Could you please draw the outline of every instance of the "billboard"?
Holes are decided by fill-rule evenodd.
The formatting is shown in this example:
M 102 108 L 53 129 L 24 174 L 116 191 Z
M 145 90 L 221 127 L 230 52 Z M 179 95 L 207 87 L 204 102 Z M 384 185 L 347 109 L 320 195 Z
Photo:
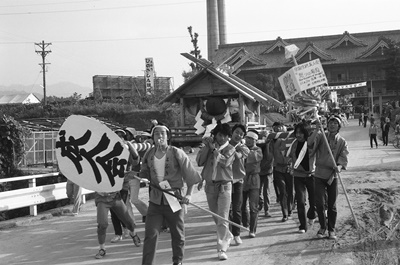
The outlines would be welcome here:
M 145 58 L 145 79 L 146 93 L 151 93 L 154 89 L 154 77 L 155 75 L 153 58 Z

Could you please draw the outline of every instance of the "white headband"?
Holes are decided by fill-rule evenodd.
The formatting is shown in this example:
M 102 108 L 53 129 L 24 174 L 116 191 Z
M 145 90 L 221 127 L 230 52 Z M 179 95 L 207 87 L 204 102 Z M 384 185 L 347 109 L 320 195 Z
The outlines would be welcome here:
M 328 122 L 332 120 L 336 120 L 339 124 L 340 126 L 342 122 L 338 117 L 332 116 L 334 117 L 330 117 L 328 121 Z
M 166 126 L 162 125 L 157 125 L 153 127 L 151 131 L 151 136 L 153 136 L 154 130 L 157 128 L 163 128 L 167 131 L 169 132 L 170 131 Z
M 246 137 L 249 137 L 255 139 L 253 140 L 258 140 L 258 136 L 255 132 L 249 131 L 251 132 L 247 132 Z

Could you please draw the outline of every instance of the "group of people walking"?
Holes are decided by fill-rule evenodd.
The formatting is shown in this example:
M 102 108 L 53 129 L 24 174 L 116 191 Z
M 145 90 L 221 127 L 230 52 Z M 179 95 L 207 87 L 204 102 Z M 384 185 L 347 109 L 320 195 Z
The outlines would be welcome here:
M 373 148 L 373 144 L 375 144 L 375 148 L 378 148 L 378 143 L 377 138 L 379 130 L 379 128 L 375 121 L 374 115 L 372 114 L 368 119 L 368 116 L 363 113 L 360 115 L 360 119 L 364 119 L 361 117 L 366 117 L 363 122 L 364 127 L 366 127 L 366 125 L 369 119 L 370 126 L 368 130 L 368 134 L 370 139 L 370 147 Z M 389 137 L 389 133 L 391 125 L 390 120 L 388 117 L 381 117 L 380 126 L 382 140 L 383 144 L 381 145 L 386 146 L 387 146 L 389 141 L 388 139 Z M 396 136 L 398 134 L 395 129 Z
M 249 232 L 249 238 L 256 238 L 259 213 L 264 208 L 264 217 L 272 217 L 270 210 L 272 183 L 282 212 L 282 222 L 286 222 L 291 216 L 296 201 L 297 212 L 299 220 L 299 233 L 305 233 L 317 217 L 320 225 L 317 235 L 320 239 L 326 236 L 326 230 L 330 239 L 336 239 L 335 228 L 337 214 L 336 201 L 338 193 L 337 174 L 347 167 L 348 150 L 346 140 L 338 134 L 342 123 L 340 116 L 333 116 L 328 119 L 327 130 L 323 133 L 317 129 L 312 129 L 307 121 L 297 124 L 290 138 L 275 138 L 267 141 L 264 134 L 260 135 L 256 130 L 247 130 L 244 125 L 238 124 L 231 128 L 229 124 L 217 124 L 209 137 L 204 137 L 195 161 L 202 169 L 201 174 L 197 171 L 187 155 L 183 150 L 170 145 L 171 133 L 168 127 L 160 123 L 153 124 L 150 135 L 153 146 L 144 154 L 140 155 L 129 140 L 125 141 L 126 147 L 130 150 L 129 166 L 125 179 L 130 195 L 130 201 L 121 192 L 105 193 L 98 192 L 96 197 L 99 251 L 95 257 L 102 258 L 106 255 L 105 238 L 108 221 L 108 209 L 124 225 L 126 233 L 131 237 L 135 246 L 140 246 L 142 242 L 135 230 L 135 222 L 132 211 L 126 206 L 132 202 L 144 217 L 145 225 L 142 264 L 155 264 L 155 259 L 158 239 L 164 223 L 168 225 L 171 234 L 172 260 L 174 265 L 182 264 L 185 244 L 185 225 L 184 218 L 195 184 L 199 190 L 204 189 L 206 196 L 209 210 L 214 213 L 213 217 L 216 227 L 216 243 L 217 259 L 222 260 L 228 259 L 227 252 L 231 244 L 242 245 L 241 233 L 243 225 Z M 149 183 L 149 203 L 138 202 L 138 193 L 141 177 Z M 282 123 L 274 123 L 273 133 L 284 132 L 286 128 Z M 117 237 L 114 241 L 120 240 L 122 235 L 115 228 Z M 317 118 L 316 127 L 320 127 L 320 122 Z

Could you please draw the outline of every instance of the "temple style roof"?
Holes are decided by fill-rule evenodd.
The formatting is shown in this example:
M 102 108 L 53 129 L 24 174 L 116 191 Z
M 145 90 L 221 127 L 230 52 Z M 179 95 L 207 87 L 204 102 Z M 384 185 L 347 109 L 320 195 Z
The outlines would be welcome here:
M 380 37 L 378 41 L 367 50 L 365 51 L 359 56 L 356 58 L 365 58 L 372 57 L 374 54 L 379 56 L 384 55 L 384 49 L 388 49 L 389 48 L 388 41 L 385 37 Z M 378 54 L 375 53 L 379 52 L 378 53 Z
M 182 55 L 204 68 L 193 77 L 178 88 L 160 102 L 161 103 L 167 102 L 174 103 L 179 103 L 180 98 L 191 97 L 196 97 L 198 98 L 210 96 L 228 96 L 232 95 L 232 92 L 242 95 L 248 99 L 253 101 L 257 101 L 265 105 L 272 104 L 276 106 L 280 106 L 281 102 L 263 92 L 257 88 L 244 81 L 222 68 L 216 68 L 210 61 L 203 59 L 198 59 L 187 53 L 183 53 Z M 217 86 L 218 91 L 214 91 L 210 83 L 217 82 L 225 87 Z M 201 82 L 205 82 L 210 85 L 200 87 L 197 85 Z
M 279 37 L 275 40 L 252 42 L 226 44 L 220 45 L 215 55 L 215 65 L 226 63 L 229 65 L 229 59 L 240 49 L 260 60 L 260 64 L 256 66 L 243 64 L 240 69 L 234 69 L 237 71 L 267 69 L 276 69 L 280 68 L 287 69 L 290 67 L 287 60 L 284 55 L 283 47 L 294 43 L 300 50 L 296 57 L 298 60 L 305 56 L 310 56 L 314 59 L 319 58 L 324 65 L 338 65 L 352 63 L 369 62 L 371 54 L 376 54 L 379 48 L 384 49 L 385 47 L 383 36 L 387 39 L 397 42 L 400 42 L 400 30 L 393 30 L 391 31 L 386 31 L 359 33 L 351 34 L 347 31 L 342 34 L 336 35 L 321 36 L 285 39 Z
M 284 40 L 280 37 L 279 36 L 273 44 L 272 44 L 263 52 L 260 54 L 266 54 L 276 52 L 284 52 L 286 46 L 290 45 L 289 43 Z
M 330 49 L 334 49 L 340 47 L 348 47 L 355 46 L 362 47 L 367 46 L 361 40 L 357 38 L 352 35 L 347 31 L 346 30 L 343 34 L 342 38 L 338 39 L 337 41 L 333 43 L 331 47 L 327 48 Z
M 303 49 L 299 51 L 295 57 L 298 62 L 309 61 L 318 58 L 323 62 L 324 61 L 330 61 L 335 60 L 330 54 L 319 48 L 312 42 L 309 42 Z M 293 63 L 293 59 L 291 58 L 287 60 L 287 63 Z M 307 57 L 308 58 L 303 58 L 303 57 Z

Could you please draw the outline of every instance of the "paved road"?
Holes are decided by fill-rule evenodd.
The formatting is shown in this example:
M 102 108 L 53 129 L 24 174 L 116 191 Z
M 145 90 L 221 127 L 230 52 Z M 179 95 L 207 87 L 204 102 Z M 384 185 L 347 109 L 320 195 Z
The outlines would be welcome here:
M 107 235 L 107 256 L 101 260 L 95 260 L 94 256 L 98 250 L 96 231 L 96 213 L 93 201 L 88 201 L 83 207 L 82 211 L 77 217 L 67 216 L 62 216 L 45 219 L 49 215 L 43 214 L 36 218 L 19 218 L 17 227 L 0 230 L 0 264 L 55 264 L 59 265 L 114 264 L 140 264 L 141 260 L 142 247 L 136 248 L 129 238 L 115 244 L 108 243 L 113 235 L 111 221 Z M 221 261 L 217 259 L 215 236 L 215 226 L 211 217 L 205 212 L 194 207 L 190 207 L 186 220 L 186 235 L 187 243 L 184 264 L 231 264 L 235 265 L 256 264 L 332 264 L 326 261 L 331 253 L 331 243 L 327 240 L 318 240 L 314 238 L 318 229 L 317 224 L 304 235 L 297 234 L 298 224 L 296 217 L 282 224 L 280 210 L 277 204 L 272 204 L 272 218 L 260 217 L 258 228 L 257 237 L 253 239 L 248 238 L 246 233 L 242 233 L 243 242 L 242 246 L 232 246 L 228 251 L 228 261 Z M 351 120 L 349 126 L 342 129 L 342 134 L 349 141 L 350 151 L 350 166 L 348 171 L 342 174 L 343 180 L 351 176 L 353 171 L 366 170 L 378 170 L 383 167 L 395 167 L 400 155 L 400 151 L 391 146 L 374 149 L 369 149 L 368 128 L 359 127 L 356 120 Z M 170 233 L 161 233 L 157 254 L 157 264 L 171 264 Z M 342 248 L 339 252 L 340 260 L 337 264 L 353 264 L 351 252 Z M 204 192 L 200 191 L 195 193 L 193 197 L 194 203 L 207 208 Z M 135 211 L 137 222 L 137 232 L 143 239 L 144 227 L 140 215 Z M 146 197 L 146 189 L 141 189 L 141 197 Z

